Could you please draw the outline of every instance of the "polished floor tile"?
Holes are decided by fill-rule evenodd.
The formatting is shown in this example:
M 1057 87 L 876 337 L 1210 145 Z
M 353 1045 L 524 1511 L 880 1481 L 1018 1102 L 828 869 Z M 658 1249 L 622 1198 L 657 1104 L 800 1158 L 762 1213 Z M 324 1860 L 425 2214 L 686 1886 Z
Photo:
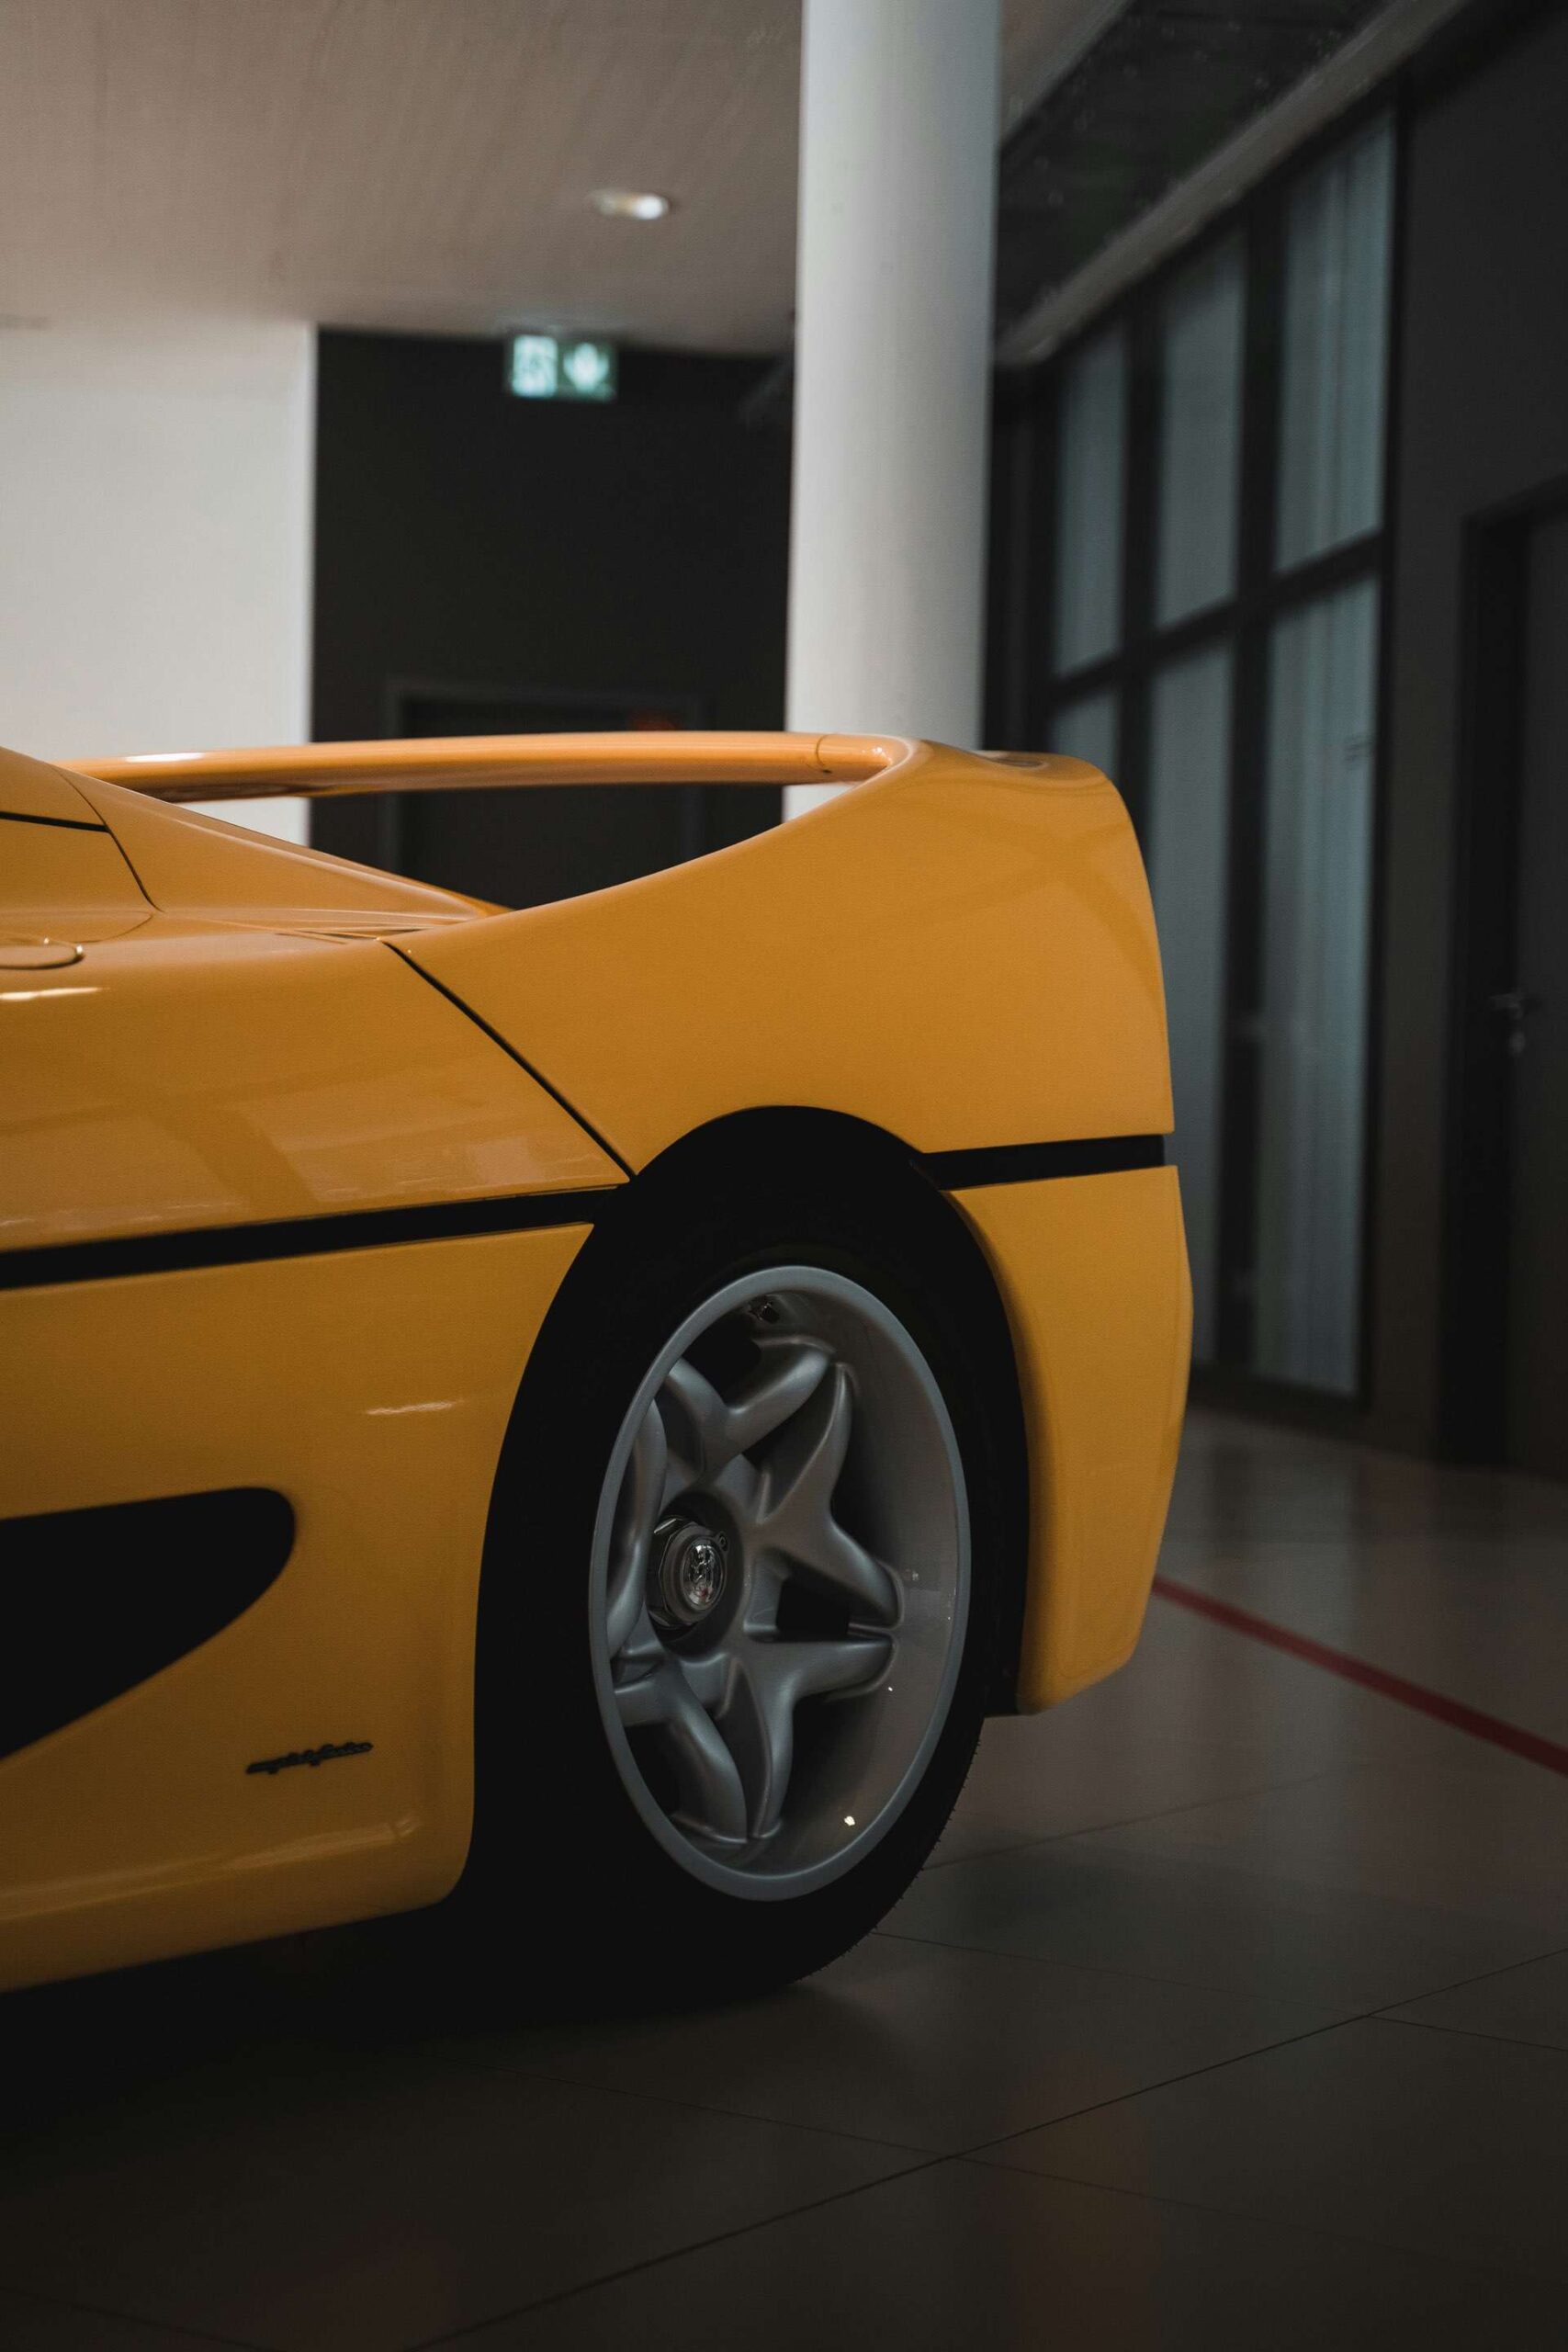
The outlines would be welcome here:
M 985 2154 L 998 2164 L 1272 2222 L 1289 2222 L 1416 2253 L 1558 2282 L 1565 2338 L 1568 2325 L 1568 2053 L 1372 2018 L 1338 2028 L 1000 2143 Z
M 1568 1488 L 1490 1470 L 1456 1469 L 1382 1455 L 1327 1440 L 1197 1414 L 1189 1431 L 1161 1571 L 1432 1690 L 1556 1740 L 1568 1739 L 1568 1682 L 1559 1666 L 1568 1648 Z
M 1568 1536 L 1517 1538 L 1506 1545 L 1488 1536 L 1380 1537 L 1307 1542 L 1258 1537 L 1224 1543 L 1204 1539 L 1168 1544 L 1161 1562 L 1165 1575 L 1420 1686 L 1561 1743 L 1568 1739 L 1568 1690 L 1556 1665 L 1568 1648 Z
M 1014 1954 L 1073 1968 L 1251 1994 L 1267 1985 L 1290 2002 L 1344 2017 L 1388 2005 L 1540 1953 L 1554 1942 L 1553 1930 L 1382 1893 L 1370 1873 L 1347 1886 L 1325 1885 L 1268 1858 L 1259 1865 L 1176 1838 L 1173 1817 L 1169 1845 L 1139 1844 L 1140 1833 L 1109 1831 L 926 1873 L 889 1917 L 887 1930 L 939 1945 Z
M 1243 2223 L 1183 2207 L 950 2161 L 488 2328 L 465 2340 L 468 2352 L 766 2352 L 887 2347 L 887 2352 L 952 2352 L 973 2346 L 1002 2352 L 1385 2352 L 1417 2342 L 1425 2352 L 1475 2352 L 1479 2346 L 1542 2352 L 1561 2342 L 1562 2304 L 1556 2290 L 1279 2224 Z
M 1257 1653 L 1235 1662 L 1226 1703 L 1215 1704 L 1215 1634 L 1174 1609 L 1155 1605 L 1134 1659 L 1117 1676 L 1045 1715 L 998 1719 L 987 1724 L 962 1800 L 933 1858 L 933 1866 L 1096 1827 L 1115 1826 L 1227 1795 L 1250 1792 L 1327 1766 L 1344 1756 L 1343 1737 L 1295 1710 L 1256 1704 Z M 1308 1691 L 1321 1716 L 1323 1693 Z
M 989 1727 L 964 1796 L 928 1867 L 937 1868 L 1092 1828 L 1124 1826 L 1169 1810 L 1273 1785 L 1292 1768 L 1239 1747 L 1161 1740 L 1152 1736 L 1116 1744 L 1088 1738 L 1078 1727 L 1048 1740 L 1037 1736 L 1043 1724 L 1065 1727 L 1071 1722 L 1071 1709 L 1051 1718 L 1003 1720 Z
M 1441 1913 L 1526 1930 L 1535 1956 L 1568 1940 L 1568 1781 L 1516 1758 L 1506 1771 L 1373 1762 L 1095 1835 L 1078 1845 L 1103 1854 L 1156 1856 L 1239 1874 L 1250 1881 Z
M 1041 1758 L 1051 1741 L 1077 1741 L 1098 1747 L 1104 1766 L 1122 1744 L 1154 1743 L 1190 1752 L 1206 1749 L 1235 1758 L 1247 1773 L 1236 1787 L 1269 1785 L 1363 1761 L 1400 1761 L 1474 1770 L 1508 1770 L 1517 1760 L 1450 1726 L 1236 1631 L 1202 1618 L 1156 1594 L 1151 1600 L 1138 1650 L 1127 1668 L 1051 1713 L 988 1726 L 987 1743 L 1001 1730 L 1039 1736 Z
M 1568 2051 L 1568 1950 L 1391 2009 L 1389 2015 L 1419 2025 L 1484 2035 Z
M 682 2017 L 578 2029 L 531 2041 L 527 2060 L 564 2077 L 636 2090 L 655 2098 L 696 2099 L 721 2109 L 945 2154 L 1264 2045 L 1344 2014 L 1331 2004 L 1276 1995 L 1172 1984 L 978 1951 L 945 1951 L 895 1936 L 876 1936 L 804 1986 L 763 2002 Z
M 6 2292 L 0 2289 L 0 2344 L 6 2352 L 222 2352 L 230 2340 L 176 2330 L 117 2313 Z
M 1543 1535 L 1568 1536 L 1568 1487 L 1490 1468 L 1460 1468 L 1345 1442 L 1337 1438 L 1263 1423 L 1221 1411 L 1195 1408 L 1189 1416 L 1168 1526 L 1170 1540 L 1285 1535 L 1305 1542 L 1359 1534 L 1481 1533 L 1496 1541 L 1501 1555 L 1517 1542 Z
M 85 2133 L 34 2134 L 0 2162 L 0 2278 L 7 2286 L 290 2352 L 375 2352 L 443 2333 L 878 2177 L 912 2160 L 902 2151 L 735 2115 L 531 2077 L 508 2062 L 504 2048 L 430 2046 L 215 2070 L 170 2092 L 100 2109 Z

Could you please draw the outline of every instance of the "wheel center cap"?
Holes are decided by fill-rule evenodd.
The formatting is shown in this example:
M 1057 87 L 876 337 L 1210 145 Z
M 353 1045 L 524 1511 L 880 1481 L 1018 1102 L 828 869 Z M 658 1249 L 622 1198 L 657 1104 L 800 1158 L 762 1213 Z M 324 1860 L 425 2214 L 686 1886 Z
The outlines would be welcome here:
M 651 1602 L 655 1617 L 682 1626 L 695 1624 L 710 1614 L 722 1598 L 727 1581 L 727 1538 L 691 1521 L 675 1521 L 658 1530 Z

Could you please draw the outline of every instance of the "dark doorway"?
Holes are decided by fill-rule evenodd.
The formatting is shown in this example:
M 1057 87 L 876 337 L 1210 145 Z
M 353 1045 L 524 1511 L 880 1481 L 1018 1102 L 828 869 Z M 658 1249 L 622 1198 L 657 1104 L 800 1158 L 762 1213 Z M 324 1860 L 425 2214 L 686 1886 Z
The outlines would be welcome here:
M 1472 537 L 1469 783 L 1459 960 L 1457 1111 L 1447 1332 L 1447 1432 L 1451 1452 L 1568 1478 L 1568 500 L 1559 497 L 1483 526 Z
M 790 434 L 752 415 L 751 399 L 774 362 L 625 349 L 614 403 L 531 401 L 510 396 L 498 339 L 325 331 L 319 336 L 312 730 L 317 741 L 356 741 L 415 731 L 526 731 L 635 726 L 641 712 L 673 716 L 688 728 L 772 729 L 783 724 L 790 466 Z M 609 882 L 776 821 L 777 790 L 715 790 L 694 807 L 662 787 L 638 796 L 581 790 L 565 814 L 568 840 L 558 842 L 547 801 L 523 812 L 487 793 L 461 820 L 405 798 L 400 816 L 359 796 L 321 801 L 312 809 L 312 842 L 347 858 L 396 865 L 396 835 L 406 827 L 416 869 L 493 900 L 522 902 Z M 459 838 L 469 823 L 500 830 L 500 842 Z
M 778 819 L 778 793 L 747 788 L 623 786 L 505 788 L 382 797 L 378 810 L 378 863 L 419 879 L 513 908 L 540 904 L 604 888 L 676 864 L 764 828 Z M 701 721 L 699 706 L 683 697 L 587 696 L 540 690 L 495 691 L 425 685 L 398 687 L 391 696 L 389 733 L 402 738 L 640 729 L 681 730 Z
M 1512 1078 L 1511 1238 L 1506 1391 L 1506 1458 L 1517 1466 L 1568 1477 L 1568 511 L 1535 521 L 1524 545 L 1523 681 L 1515 967 L 1511 986 L 1498 996 Z

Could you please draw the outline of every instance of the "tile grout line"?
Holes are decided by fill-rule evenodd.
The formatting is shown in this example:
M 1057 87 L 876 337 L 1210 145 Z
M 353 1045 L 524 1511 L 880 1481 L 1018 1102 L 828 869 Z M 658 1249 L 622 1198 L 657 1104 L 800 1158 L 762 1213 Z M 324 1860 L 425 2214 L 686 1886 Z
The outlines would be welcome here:
M 895 2180 L 903 2180 L 946 2164 L 970 2163 L 1025 2178 L 1039 2177 L 1056 2179 L 1071 2185 L 1100 2188 L 1111 2187 L 1112 2193 L 1140 2198 L 1144 2192 L 1122 2190 L 1118 2186 L 1083 2180 L 1075 2175 L 1043 2173 L 1032 2168 L 1010 2165 L 987 2155 L 984 2151 L 1007 2145 L 1014 2141 L 1055 2126 L 1207 2075 L 1337 2030 L 1351 2023 L 1382 2021 L 1378 2011 L 1366 2009 L 1246 2052 L 1142 2086 L 1140 2089 L 1021 2127 L 1014 2132 L 947 2151 L 926 2154 L 921 2161 L 897 2167 L 875 2181 L 862 2183 L 754 2222 L 746 2223 L 686 2246 L 675 2248 L 615 2271 L 495 2314 L 442 2336 L 424 2339 L 402 2348 L 402 2352 L 440 2352 L 440 2347 L 457 2343 L 487 2327 L 502 2324 L 506 2320 L 541 2310 L 621 2279 L 679 2259 L 683 2256 L 768 2227 L 801 2213 L 818 2211 L 846 2199 L 866 2194 Z M 1242 2222 L 1253 2217 L 1222 2207 L 1192 2206 L 1189 2210 L 1209 2212 Z M 858 2143 L 893 2147 L 900 2143 L 860 2140 L 859 2135 L 835 2134 L 857 2139 Z M 1348 2243 L 1384 2245 L 1384 2241 L 1350 2238 Z M 735 2115 L 738 2110 L 699 2109 L 699 2111 Z M 1151 2198 L 1146 2201 L 1179 2204 L 1182 2200 Z M 747 2117 L 750 2120 L 774 2121 L 769 2118 Z M 1489 2266 L 1467 2266 L 1484 2270 L 1490 2275 Z M 655 2098 L 657 2094 L 627 2094 Z M 694 2102 L 672 2102 L 678 2104 L 698 2106 Z M 1337 2235 L 1328 2231 L 1321 2234 Z
M 1504 2041 L 1517 2047 L 1552 2049 L 1559 2047 L 1398 2018 L 1384 2009 L 1356 2012 L 1247 2052 L 1139 2086 L 1136 2090 L 1021 2127 L 1013 2132 L 950 2150 L 934 2152 L 827 2126 L 781 2122 L 779 2119 L 618 2086 L 615 2095 L 762 2125 L 909 2154 L 917 2161 L 898 2165 L 874 2180 L 860 2183 L 714 2234 L 485 2317 L 440 2335 L 420 2339 L 403 2352 L 439 2352 L 439 2347 L 457 2344 L 480 2331 L 528 2314 L 721 2244 L 949 2164 L 967 2163 L 1022 2178 L 1039 2178 L 1236 2222 L 1258 2218 L 1240 2209 L 1202 2204 L 1064 2173 L 1010 2165 L 986 2154 L 1023 2137 L 1255 2059 L 1360 2022 L 1414 2025 L 1420 2030 L 1468 2039 Z M 168 2324 L 141 2313 L 77 2302 L 0 2280 L 0 2290 L 42 2305 L 118 2320 L 138 2327 L 165 2328 Z M 1264 2216 L 1267 2224 L 1348 2244 L 1373 2245 L 1405 2254 L 1425 2253 L 1394 2241 L 1312 2227 Z M 1411 1997 L 1434 1998 L 1559 1956 L 1567 1947 L 1554 1948 Z M 199 2329 L 176 2329 L 194 2343 L 225 2346 L 227 2352 L 277 2352 L 277 2348 Z M 514 2070 L 536 2081 L 557 2083 L 604 2094 L 606 2086 L 576 2076 L 549 2074 L 526 2066 Z M 1497 2265 L 1470 2262 L 1453 2263 L 1450 2257 L 1438 2256 L 1445 2265 L 1486 2276 L 1535 2279 L 1533 2271 L 1509 2271 Z M 979 1948 L 939 1945 L 939 1949 L 975 1953 Z M 1078 1971 L 1086 1974 L 1130 1975 L 1132 1972 Z M 887 1939 L 927 1943 L 930 1939 L 888 1935 Z M 1184 1981 L 1137 1977 L 1134 1981 L 1157 1983 Z M 981 1955 L 1036 1959 L 1034 1955 Z
M 985 2149 L 1004 2146 L 1034 2132 L 1124 2104 L 1151 2094 L 1258 2058 L 1361 2022 L 1401 2024 L 1407 2021 L 1388 2016 L 1385 2009 L 1371 2008 L 1355 2012 L 1228 2058 L 1218 2059 L 1179 2075 L 1063 2114 L 954 2152 L 966 2159 L 986 2163 Z M 1479 1977 L 1458 1980 L 1455 1984 L 1436 1987 L 1428 1994 L 1410 1996 L 1416 1999 L 1435 1998 L 1447 1992 L 1463 1989 L 1467 1984 L 1487 1981 L 1490 1976 L 1506 1974 L 1515 1967 L 1530 1966 L 1541 1960 L 1557 1956 L 1559 1947 L 1530 1959 L 1510 1963 L 1501 1969 L 1483 1973 Z M 1551 2045 L 1523 2044 L 1528 2047 L 1555 2047 Z M 1482 2035 L 1478 2039 L 1506 2039 Z M 1018 2169 L 1001 2165 L 999 2169 Z M 1450 2030 L 1441 2027 L 1432 2030 Z
M 1115 2098 L 1093 2102 L 1084 2108 L 1021 2127 L 1014 2132 L 944 2152 L 925 2154 L 922 2159 L 884 2175 L 880 2180 L 858 2184 L 766 2218 L 666 2252 L 575 2286 L 493 2314 L 443 2335 L 423 2339 L 401 2348 L 401 2352 L 441 2352 L 441 2347 L 457 2344 L 484 2329 L 571 2299 L 603 2286 L 679 2259 L 685 2256 L 746 2234 L 802 2213 L 818 2211 L 848 2199 L 864 2194 L 891 2181 L 906 2179 L 947 2163 L 970 2162 L 1018 2176 L 1059 2178 L 1078 2186 L 1101 2187 L 1099 2183 L 1077 2181 L 1075 2176 L 1036 2175 L 1030 2170 L 986 2157 L 984 2150 L 1004 2146 L 1037 2131 L 1078 2119 L 1131 2099 L 1216 2072 L 1226 2066 L 1239 2064 L 1341 2029 L 1345 2025 L 1377 2019 L 1378 2012 L 1368 2010 L 1342 2018 L 1249 2051 L 1141 2086 L 1137 2091 L 1122 2094 Z M 711 2112 L 735 2116 L 739 2110 L 707 2109 L 695 2102 L 675 2101 L 671 2103 L 689 2106 L 701 2112 Z M 855 2137 L 858 2143 L 894 2147 L 900 2143 L 863 2140 L 858 2135 L 834 2134 L 830 2136 Z M 1193 2210 L 1224 2213 L 1229 2209 L 1200 2207 Z M 746 2115 L 743 2120 L 770 2122 L 775 2120 Z M 660 2094 L 626 2093 L 630 2096 L 658 2098 Z M 1164 1982 L 1168 1980 L 1138 1979 L 1146 1982 Z M 1135 2195 L 1139 2192 L 1117 2191 L 1122 2194 Z M 1244 2215 L 1230 2218 L 1249 2218 Z M 967 1947 L 954 1948 L 968 1951 Z
M 905 2177 L 906 2172 L 922 2170 L 927 2164 L 961 2160 L 985 2162 L 984 2149 L 1009 2144 L 1011 2141 L 1099 2111 L 1229 2066 L 1237 2064 L 1359 2022 L 1408 2022 L 1388 2015 L 1392 2004 L 1381 2009 L 1352 2010 L 1291 2035 L 1179 2074 L 1141 2085 L 1134 2090 L 1019 2127 L 1016 2131 L 948 2150 L 931 2151 L 920 2146 L 846 2131 L 837 2126 L 800 2124 L 752 2110 L 687 2099 L 663 2091 L 642 2091 L 621 2083 L 612 2091 L 589 2077 L 548 2072 L 539 2067 L 525 2066 L 516 2070 L 535 2081 L 557 2083 L 609 2096 L 623 2096 L 650 2103 L 674 2106 L 694 2113 L 718 2115 L 732 2120 L 851 2142 L 854 2145 L 886 2149 L 920 2159 L 912 2165 L 898 2167 L 883 2177 L 889 2179 Z M 991 1951 L 987 1948 L 945 1944 L 934 1939 L 923 1939 L 879 1928 L 872 1933 L 887 1940 L 908 1941 L 931 1949 L 953 1951 L 967 1957 L 1020 1960 L 1031 1965 L 1068 1968 L 1076 1974 L 1110 1977 L 1117 1981 L 1175 1986 L 1183 1990 L 1225 1991 L 1232 1988 L 1201 1985 L 1194 1980 L 1148 1977 L 1135 1972 L 1080 1968 L 1072 1963 L 1051 1962 L 1032 1954 Z M 1568 1947 L 1554 1947 L 1472 1977 L 1449 1982 L 1407 1997 L 1413 2000 L 1437 1997 L 1554 1957 Z M 817 2201 L 831 2202 L 840 2195 L 861 2194 L 859 2187 Z M 721 2233 L 720 2237 L 740 2233 L 746 2229 L 767 2225 L 761 2222 L 742 2225 L 739 2232 Z M 1556 2045 L 1533 2043 L 1520 2046 L 1552 2048 Z M 411 2348 L 411 2352 L 426 2352 L 423 2345 Z M 1506 2040 L 1510 2037 L 1480 2036 L 1475 2038 Z M 573 2289 L 562 2291 L 568 2294 L 581 2290 Z M 656 2261 L 673 2257 L 649 2257 Z M 446 2341 L 430 2338 L 432 2344 Z M 791 2210 L 813 2210 L 810 2206 Z
M 883 2176 L 660 2255 L 502 2312 L 457 2330 L 402 2347 L 402 2352 L 437 2352 L 492 2326 L 498 2326 L 721 2245 L 950 2165 L 967 2164 L 1022 2180 L 1043 2179 L 1148 2204 L 1203 2214 L 1240 2225 L 1258 2221 L 1303 2237 L 1322 2237 L 1339 2244 L 1373 2246 L 1483 2277 L 1538 2282 L 1536 2273 L 1486 2262 L 1461 2260 L 1392 2240 L 1256 2214 L 1241 2209 L 1179 2199 L 1070 2174 L 1006 2164 L 984 2153 L 1032 2133 L 1319 2037 L 1357 2022 L 1404 2022 L 1365 2011 L 1185 2073 L 981 2143 L 937 2154 Z
M 400 2346 L 399 2352 L 441 2352 L 441 2347 L 459 2343 L 485 2330 L 558 2304 L 584 2293 L 663 2266 L 805 2213 L 817 2211 L 861 2195 L 894 2180 L 905 2179 L 953 2160 L 946 2154 L 928 2154 L 919 2162 L 904 2166 L 876 2181 L 860 2183 L 758 2220 L 620 2267 L 601 2277 L 506 2309 L 453 2331 Z
M 612 2087 L 583 2075 L 558 2074 L 538 2066 L 522 2065 L 511 2070 L 494 2070 L 524 2075 L 532 2082 L 563 2086 L 611 2098 L 625 2097 L 695 2114 L 715 2116 L 822 2139 L 845 2141 L 855 2146 L 876 2148 L 921 2159 L 934 2153 L 919 2143 L 897 2142 L 833 2126 L 794 2122 L 743 2109 L 715 2105 L 660 2090 L 642 2090 L 619 2083 Z
M 1225 2069 L 1256 2060 L 1360 2022 L 1375 2021 L 1379 2012 L 1368 2010 L 1341 2017 L 1228 2057 L 1217 2059 L 1108 2098 L 1091 2101 L 1088 2105 L 953 2152 L 957 2156 L 986 2163 L 985 2150 L 1005 2146 L 1039 2132 L 1109 2109 Z M 999 2169 L 1016 2169 L 1020 2167 L 998 2165 Z
M 1498 1967 L 1482 1971 L 1473 1975 L 1433 1989 L 1430 1993 L 1407 1996 L 1412 2000 L 1432 1998 L 1483 1984 L 1526 1967 L 1537 1965 L 1545 1961 L 1568 1955 L 1568 1945 L 1553 1945 L 1547 1950 L 1522 1960 L 1506 1962 Z M 1399 2004 L 1387 2004 L 1384 2008 L 1371 2014 L 1382 2016 Z
M 236 2338 L 200 2328 L 189 2328 L 138 2312 L 54 2295 L 17 2284 L 0 2276 L 0 2293 L 53 2309 L 118 2321 L 131 2326 L 147 2329 L 167 2336 L 172 2334 L 187 2341 L 193 2346 L 209 2346 L 224 2347 L 224 2352 L 279 2352 L 279 2347 L 262 2344 L 255 2340 Z
M 1534 2271 L 1508 2268 L 1499 2263 L 1452 2256 L 1425 2246 L 1414 2246 L 1395 2239 L 1383 2238 L 1224 2205 L 1216 2205 L 1070 2174 L 1031 2167 L 988 2165 L 983 2156 L 964 2155 L 953 2161 L 971 2163 L 1022 2179 L 1040 2179 L 1119 2197 L 1135 2202 L 1208 2216 L 1239 2225 L 1258 2224 L 1309 2238 L 1320 2237 L 1343 2245 L 1376 2248 L 1484 2278 L 1551 2285 Z
M 1568 2048 L 1562 2043 L 1537 2041 L 1528 2036 L 1493 2032 L 1483 2029 L 1461 2027 L 1377 2011 L 1369 2021 L 1402 2029 L 1443 2035 L 1450 2038 L 1500 2044 L 1508 2047 L 1554 2052 L 1568 2064 Z
M 1194 1978 L 1155 1975 L 1140 1971 L 1056 1960 L 1008 1946 L 954 1943 L 940 1937 L 917 1935 L 908 1930 L 880 1928 L 871 1931 L 881 1939 L 904 1942 L 978 1960 L 999 1959 L 1050 1969 L 1056 1969 L 1083 1977 L 1165 1987 L 1182 1991 L 1239 1996 L 1243 1987 Z
M 1052 1832 L 1040 1838 L 1026 1838 L 1013 1845 L 923 1865 L 918 1878 L 936 1871 L 961 1867 L 967 1863 L 1006 1860 L 1072 1839 L 1112 1834 L 1125 1828 L 1169 1819 L 1218 1804 L 1236 1802 L 1286 1789 L 1304 1786 L 1348 1769 L 1341 1762 L 1281 1781 L 1267 1781 L 1255 1785 L 1194 1799 L 1177 1805 L 1110 1821 Z

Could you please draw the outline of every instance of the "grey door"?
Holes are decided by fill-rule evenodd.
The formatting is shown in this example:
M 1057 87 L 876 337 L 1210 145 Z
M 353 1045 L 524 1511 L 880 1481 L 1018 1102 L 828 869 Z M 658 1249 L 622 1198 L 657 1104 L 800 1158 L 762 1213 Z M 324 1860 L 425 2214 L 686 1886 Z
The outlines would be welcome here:
M 1506 1390 L 1506 1452 L 1516 1465 L 1555 1476 L 1568 1476 L 1568 514 L 1560 513 L 1531 526 L 1526 551 L 1516 981 L 1499 1003 L 1512 1067 L 1511 1220 Z

